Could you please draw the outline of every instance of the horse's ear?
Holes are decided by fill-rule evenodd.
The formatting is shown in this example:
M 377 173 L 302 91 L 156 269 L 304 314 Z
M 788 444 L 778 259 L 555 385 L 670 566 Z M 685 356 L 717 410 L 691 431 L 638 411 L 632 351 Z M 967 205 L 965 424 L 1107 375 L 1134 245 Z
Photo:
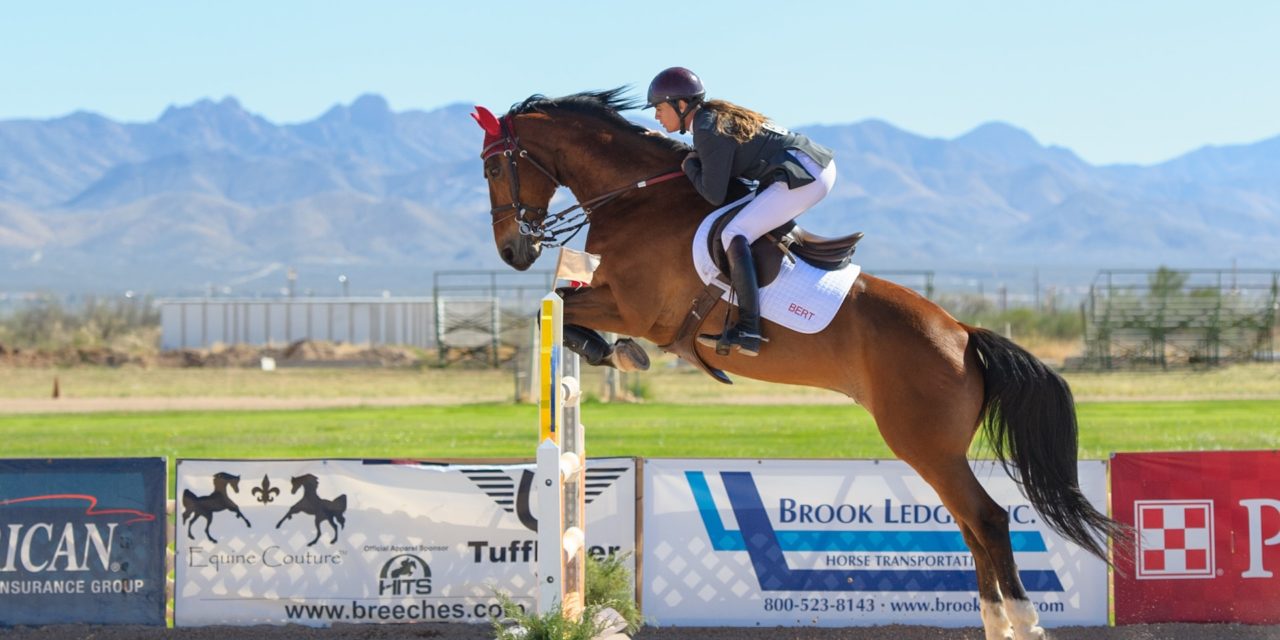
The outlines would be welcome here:
M 497 117 L 490 111 L 484 107 L 476 105 L 475 108 L 475 113 L 471 114 L 478 124 L 490 135 L 496 136 L 501 134 L 501 125 Z

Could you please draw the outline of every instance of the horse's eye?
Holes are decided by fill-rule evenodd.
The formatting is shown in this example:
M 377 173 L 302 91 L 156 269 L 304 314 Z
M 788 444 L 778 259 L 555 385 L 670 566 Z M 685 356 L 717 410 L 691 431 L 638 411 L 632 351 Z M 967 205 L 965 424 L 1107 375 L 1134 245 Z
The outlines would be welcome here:
M 494 178 L 498 177 L 500 171 L 499 167 L 495 165 L 496 166 L 490 167 L 487 171 L 488 177 L 492 177 Z

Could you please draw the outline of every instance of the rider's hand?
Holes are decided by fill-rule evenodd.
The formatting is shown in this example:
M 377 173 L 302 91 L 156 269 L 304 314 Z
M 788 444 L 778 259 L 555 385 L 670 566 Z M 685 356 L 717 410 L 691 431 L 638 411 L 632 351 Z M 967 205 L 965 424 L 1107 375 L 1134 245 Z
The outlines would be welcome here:
M 681 166 L 683 170 L 691 162 L 700 162 L 697 151 L 690 151 L 685 157 Z

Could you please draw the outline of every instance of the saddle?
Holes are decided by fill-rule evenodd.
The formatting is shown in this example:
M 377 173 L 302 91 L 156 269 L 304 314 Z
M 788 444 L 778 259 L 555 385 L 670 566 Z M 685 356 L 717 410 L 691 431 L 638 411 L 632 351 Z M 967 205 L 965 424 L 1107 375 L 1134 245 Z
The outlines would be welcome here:
M 801 260 L 818 269 L 829 271 L 839 270 L 849 264 L 863 233 L 858 232 L 845 236 L 830 238 L 813 234 L 803 229 L 792 220 L 757 239 L 751 246 L 753 261 L 757 271 L 758 286 L 762 288 L 771 283 L 780 274 L 783 256 Z M 689 312 L 671 343 L 658 347 L 693 364 L 716 380 L 726 384 L 732 384 L 731 379 L 722 371 L 706 363 L 697 353 L 695 341 L 702 323 L 729 285 L 724 275 L 729 271 L 727 255 L 720 237 L 724 228 L 745 206 L 745 202 L 724 213 L 713 223 L 707 239 L 709 253 L 722 276 L 708 284 L 693 301 Z
M 752 243 L 752 252 L 760 288 L 772 282 L 779 272 L 780 262 L 784 255 L 801 260 L 816 268 L 826 271 L 836 271 L 848 265 L 859 241 L 863 238 L 864 234 L 860 232 L 838 237 L 823 237 L 805 230 L 792 220 L 774 229 Z M 728 273 L 728 260 L 721 238 L 723 230 L 741 211 L 746 202 L 720 216 L 712 225 L 707 240 L 709 253 L 721 273 Z

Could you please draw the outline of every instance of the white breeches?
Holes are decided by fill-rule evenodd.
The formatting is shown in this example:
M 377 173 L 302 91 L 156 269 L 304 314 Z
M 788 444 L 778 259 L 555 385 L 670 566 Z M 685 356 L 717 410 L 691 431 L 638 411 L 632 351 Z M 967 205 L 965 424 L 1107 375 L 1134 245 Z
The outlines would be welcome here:
M 798 216 L 819 202 L 832 190 L 836 177 L 836 168 L 834 158 L 824 170 L 804 152 L 792 150 L 792 154 L 815 178 L 814 182 L 795 189 L 790 189 L 784 180 L 780 180 L 770 185 L 743 208 L 741 212 L 724 228 L 721 238 L 724 246 L 728 247 L 733 237 L 740 235 L 746 237 L 749 243 Z

